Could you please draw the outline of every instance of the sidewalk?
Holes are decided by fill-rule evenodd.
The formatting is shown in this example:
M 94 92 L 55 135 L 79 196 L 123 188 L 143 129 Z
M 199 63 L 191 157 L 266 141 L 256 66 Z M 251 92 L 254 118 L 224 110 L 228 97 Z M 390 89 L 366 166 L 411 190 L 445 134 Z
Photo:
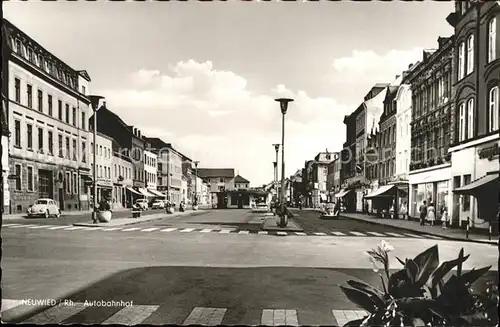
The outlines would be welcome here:
M 87 214 L 91 214 L 93 210 L 89 209 L 91 210 L 84 210 L 66 211 L 62 211 L 61 214 L 63 216 L 73 216 Z M 20 213 L 16 214 L 3 214 L 2 216 L 2 220 L 17 219 L 24 218 L 28 217 L 26 213 Z M 129 210 L 130 212 L 130 208 L 116 208 L 118 209 L 113 209 L 113 212 L 121 212 Z
M 492 236 L 490 242 L 487 235 L 483 235 L 475 233 L 470 233 L 467 239 L 465 230 L 454 228 L 443 229 L 441 225 L 429 226 L 428 225 L 422 226 L 418 222 L 399 219 L 384 219 L 364 214 L 352 213 L 341 213 L 341 216 L 362 221 L 373 224 L 384 225 L 408 231 L 413 231 L 421 233 L 440 237 L 452 240 L 465 241 L 498 245 L 498 236 Z
M 139 218 L 134 218 L 130 217 L 113 219 L 108 223 L 101 223 L 93 224 L 92 222 L 86 223 L 74 223 L 73 226 L 98 227 L 116 227 L 136 224 L 146 222 L 152 221 L 160 219 L 167 218 L 182 216 L 198 213 L 203 213 L 207 210 L 199 210 L 195 211 L 191 210 L 186 210 L 188 211 L 182 212 L 177 211 L 172 214 L 168 214 L 164 211 L 158 213 L 142 216 Z

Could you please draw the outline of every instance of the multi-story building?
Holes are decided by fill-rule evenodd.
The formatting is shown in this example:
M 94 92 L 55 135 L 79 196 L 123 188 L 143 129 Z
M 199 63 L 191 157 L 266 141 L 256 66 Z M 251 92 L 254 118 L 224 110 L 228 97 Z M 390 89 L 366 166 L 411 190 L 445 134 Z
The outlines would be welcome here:
M 327 150 L 325 152 L 321 152 L 316 155 L 312 164 L 312 177 L 311 181 L 313 186 L 311 193 L 312 203 L 313 207 L 320 207 L 320 204 L 328 201 L 328 193 L 327 184 L 328 168 L 329 164 L 335 160 L 340 155 L 337 153 L 332 153 Z
M 9 172 L 14 178 L 9 180 L 10 198 L 9 213 L 23 213 L 37 198 L 50 198 L 56 200 L 62 210 L 81 210 L 82 202 L 87 203 L 86 196 L 88 190 L 84 181 L 88 179 L 90 169 L 88 157 L 88 136 L 89 99 L 87 98 L 90 78 L 86 72 L 75 70 L 62 61 L 4 18 L 2 29 L 2 72 L 4 76 L 1 92 L 9 98 L 5 102 L 11 136 L 9 144 Z
M 346 137 L 347 141 L 344 144 L 344 148 L 341 153 L 342 163 L 342 179 L 343 189 L 335 197 L 341 198 L 347 211 L 352 212 L 365 210 L 365 205 L 364 196 L 370 191 L 371 187 L 366 172 L 366 162 L 365 157 L 368 140 L 370 133 L 378 128 L 380 119 L 384 109 L 384 101 L 386 96 L 388 83 L 377 83 L 367 94 L 364 98 L 364 102 L 351 114 L 343 119 L 346 126 Z
M 335 196 L 341 189 L 341 181 L 340 177 L 341 167 L 340 153 L 337 153 L 333 161 L 328 164 L 327 188 L 328 200 L 330 202 L 335 202 Z
M 314 160 L 309 160 L 304 163 L 304 168 L 302 171 L 302 177 L 304 194 L 304 198 L 305 202 L 302 204 L 307 207 L 312 207 L 313 205 L 313 201 L 312 197 L 314 188 L 313 177 L 313 168 Z
M 500 24 L 500 6 L 497 1 L 484 2 L 456 1 L 454 12 L 448 16 L 448 22 L 455 28 L 454 68 L 452 78 L 454 85 L 453 109 L 451 115 L 453 122 L 451 132 L 452 137 L 449 152 L 451 156 L 451 186 L 453 193 L 449 202 L 453 222 L 462 225 L 469 217 L 474 228 L 488 228 L 490 223 L 496 220 L 498 197 L 499 147 L 500 143 L 499 126 L 500 46 L 499 42 Z M 498 222 L 492 227 L 498 229 Z
M 250 182 L 246 179 L 239 175 L 238 175 L 234 177 L 234 188 L 237 189 L 247 189 L 249 188 L 249 184 Z
M 234 189 L 234 181 L 235 173 L 234 169 L 230 168 L 198 168 L 198 176 L 207 181 L 210 186 L 210 192 L 213 193 L 223 192 L 227 190 Z
M 154 196 L 145 190 L 144 152 L 145 146 L 145 140 L 139 129 L 128 125 L 117 115 L 110 110 L 104 104 L 97 112 L 97 131 L 110 137 L 115 140 L 119 148 L 118 151 L 121 155 L 127 156 L 131 159 L 133 164 L 132 177 L 132 184 L 133 188 L 126 188 L 133 203 L 139 198 Z M 93 115 L 88 122 L 93 125 Z
M 145 185 L 148 190 L 156 190 L 157 188 L 157 155 L 149 150 L 145 149 L 143 154 L 144 156 L 145 179 L 145 181 L 144 179 Z
M 184 189 L 186 194 L 185 201 L 188 203 L 192 203 L 194 199 L 193 197 L 195 192 L 193 168 L 193 161 L 189 158 L 187 156 L 183 155 L 182 160 L 182 168 L 183 180 L 185 180 L 185 183 L 183 183 L 183 191 Z
M 303 173 L 303 169 L 298 169 L 295 174 L 290 177 L 290 194 L 291 201 L 293 206 L 296 206 L 301 198 L 302 198 L 304 193 L 302 177 Z
M 97 131 L 96 136 L 96 160 L 95 164 L 96 174 L 97 198 L 98 203 L 103 199 L 113 199 L 112 165 L 113 153 L 112 146 L 114 140 L 110 137 Z M 91 162 L 91 176 L 93 176 L 94 165 L 93 162 L 94 140 L 93 133 L 90 133 L 90 137 L 91 143 L 90 142 Z M 93 187 L 91 190 L 91 194 L 93 197 Z
M 409 177 L 410 190 L 408 207 L 410 216 L 415 217 L 419 216 L 418 210 L 423 201 L 436 204 L 436 217 L 440 220 L 441 208 L 450 204 L 449 200 L 450 187 L 449 182 L 451 170 L 451 164 L 448 149 L 450 142 L 450 129 L 451 113 L 454 105 L 450 99 L 452 95 L 453 37 L 441 37 L 438 39 L 439 49 L 423 51 L 423 60 L 405 76 L 403 83 L 411 85 L 412 99 L 411 146 L 411 157 Z
M 2 106 L 0 126 L 1 126 L 1 153 L 2 173 L 1 188 L 2 192 L 1 201 L 1 209 L 2 214 L 9 212 L 10 192 L 8 183 L 9 167 L 8 147 L 9 137 L 9 130 L 7 120 L 6 103 L 7 99 L 4 95 L 2 89 Z M 2 85 L 3 83 L 3 70 L 2 73 Z
M 127 156 L 120 153 L 120 148 L 117 142 L 113 140 L 112 149 L 113 155 L 112 159 L 113 171 L 112 179 L 113 185 L 113 191 L 112 195 L 114 208 L 128 208 L 132 206 L 133 198 L 132 200 L 131 194 L 142 195 L 133 189 L 132 171 L 134 167 L 131 159 Z
M 210 189 L 208 183 L 201 178 L 192 174 L 193 179 L 196 178 L 196 182 L 193 182 L 193 189 L 196 189 L 195 193 L 198 200 L 198 204 L 201 205 L 211 204 L 210 191 Z

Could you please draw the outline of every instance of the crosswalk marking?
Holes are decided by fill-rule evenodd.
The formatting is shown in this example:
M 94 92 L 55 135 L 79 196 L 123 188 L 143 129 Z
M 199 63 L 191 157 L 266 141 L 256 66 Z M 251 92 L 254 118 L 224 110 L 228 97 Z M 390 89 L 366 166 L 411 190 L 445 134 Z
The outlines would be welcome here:
M 9 224 L 2 224 L 2 227 L 15 226 L 21 225 L 19 224 L 7 223 Z
M 425 237 L 433 239 L 442 239 L 442 237 L 432 235 L 426 234 Z
M 104 227 L 89 227 L 88 231 L 89 230 L 94 231 L 100 230 L 104 230 Z
M 116 227 L 114 228 L 106 228 L 102 230 L 104 231 L 113 231 L 121 229 L 121 227 Z
M 298 321 L 297 311 L 295 310 L 285 310 L 285 325 L 290 326 L 299 326 Z
M 1 301 L 1 310 L 2 314 L 3 312 L 20 305 L 23 303 L 23 300 L 22 300 L 3 299 Z
M 41 229 L 46 228 L 52 226 L 50 225 L 42 225 L 38 226 L 34 226 L 28 227 L 31 229 Z
M 203 233 L 209 233 L 214 229 L 204 229 L 200 232 Z
M 65 230 L 69 231 L 74 230 L 86 229 L 86 227 L 82 226 L 77 226 L 75 227 L 68 228 L 63 230 Z
M 268 235 L 268 232 L 266 231 L 259 231 L 258 234 L 261 235 Z
M 298 321 L 297 310 L 277 309 L 263 309 L 261 317 L 261 325 L 270 326 L 280 326 L 284 325 L 291 326 L 299 326 Z
M 369 231 L 365 233 L 376 236 L 383 236 L 385 235 L 377 232 L 369 232 Z
M 390 232 L 386 232 L 384 233 L 391 236 L 399 237 L 403 237 L 405 236 L 397 233 Z
M 40 324 L 59 324 L 74 315 L 87 308 L 87 306 L 82 303 L 74 303 L 71 305 L 57 305 L 50 308 L 34 316 L 23 322 L 23 323 Z
M 57 226 L 48 228 L 50 230 L 55 230 L 59 229 L 66 228 L 69 226 Z
M 360 232 L 354 231 L 349 231 L 349 233 L 350 233 L 357 236 L 366 236 L 366 235 Z
M 287 236 L 288 234 L 285 232 L 279 231 L 278 230 L 277 235 L 283 236 Z
M 319 236 L 326 236 L 326 233 L 319 232 L 315 232 L 317 233 L 314 233 L 314 235 Z
M 195 228 L 186 228 L 180 231 L 181 232 L 191 232 L 195 230 Z
M 422 236 L 416 234 L 406 233 L 402 233 L 405 235 L 416 238 L 422 238 Z
M 249 231 L 241 230 L 243 231 L 239 231 L 238 234 L 249 234 Z
M 24 225 L 10 226 L 7 228 L 13 228 L 11 229 L 24 227 L 35 226 L 39 226 L 37 225 L 27 224 L 29 225 Z
M 341 232 L 335 231 L 334 231 L 331 233 L 337 236 L 345 236 L 345 234 Z
M 229 233 L 233 230 L 229 229 L 224 229 L 220 231 L 220 233 L 225 234 Z
M 136 228 L 130 228 L 124 229 L 121 231 L 131 231 L 140 230 L 140 228 L 134 227 Z
M 115 314 L 102 323 L 107 324 L 128 325 L 127 326 L 140 324 L 154 312 L 160 307 L 157 305 L 131 305 L 133 306 L 128 306 L 119 311 Z
M 301 232 L 297 232 L 294 234 L 301 236 L 305 236 L 308 234 Z
M 226 308 L 213 308 L 199 307 L 195 307 L 191 312 L 188 317 L 184 320 L 183 325 L 194 325 L 192 324 L 201 325 L 215 326 L 221 324 L 225 314 L 227 310 Z
M 171 232 L 177 230 L 177 228 L 168 228 L 161 230 L 161 232 Z
M 146 228 L 148 229 L 143 229 L 140 231 L 145 232 L 149 232 L 161 229 L 159 228 Z
M 352 320 L 354 320 L 362 318 L 367 314 L 365 311 L 359 310 L 332 310 L 332 313 L 336 321 L 338 326 L 342 326 L 344 325 L 348 322 Z

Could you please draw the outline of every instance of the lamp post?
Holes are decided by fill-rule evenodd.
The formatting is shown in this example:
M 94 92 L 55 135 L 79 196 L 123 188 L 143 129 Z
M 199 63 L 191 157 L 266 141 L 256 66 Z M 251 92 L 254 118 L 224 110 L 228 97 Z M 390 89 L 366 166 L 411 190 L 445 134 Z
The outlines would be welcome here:
M 273 144 L 276 154 L 276 161 L 272 164 L 274 164 L 274 185 L 276 192 L 276 200 L 278 197 L 278 191 L 277 193 L 278 187 L 278 160 L 278 154 L 280 146 L 280 144 Z
M 197 180 L 198 178 L 197 173 L 197 169 L 199 162 L 200 161 L 196 161 L 192 162 L 195 164 L 195 188 L 194 195 L 193 210 L 197 210 L 198 206 L 197 201 Z
M 96 142 L 97 122 L 97 112 L 100 108 L 99 104 L 101 103 L 105 104 L 104 97 L 96 95 L 90 95 L 89 98 L 91 102 L 91 106 L 93 111 L 93 118 L 94 116 L 93 123 L 93 206 L 92 217 L 93 223 L 97 223 L 97 196 L 96 171 L 97 173 L 96 164 L 96 158 L 97 146 Z
M 288 107 L 288 103 L 293 101 L 293 99 L 285 98 L 279 98 L 274 100 L 279 102 L 282 115 L 282 142 L 281 146 L 282 150 L 282 166 L 281 185 L 280 200 L 281 206 L 281 210 L 279 227 L 283 228 L 287 226 L 287 214 L 285 208 L 285 195 L 284 191 L 285 175 L 284 149 L 284 137 L 285 133 L 284 129 L 285 115 L 287 111 Z

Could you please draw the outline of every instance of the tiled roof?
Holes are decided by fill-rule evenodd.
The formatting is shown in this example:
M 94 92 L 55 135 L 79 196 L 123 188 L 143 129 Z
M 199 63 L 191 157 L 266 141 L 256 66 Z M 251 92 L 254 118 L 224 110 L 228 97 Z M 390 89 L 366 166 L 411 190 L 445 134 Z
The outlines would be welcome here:
M 233 178 L 235 177 L 234 170 L 233 168 L 198 168 L 198 176 L 201 178 L 213 178 L 220 177 Z
M 239 183 L 250 183 L 250 182 L 241 176 L 239 175 L 238 175 L 234 178 L 234 182 Z

